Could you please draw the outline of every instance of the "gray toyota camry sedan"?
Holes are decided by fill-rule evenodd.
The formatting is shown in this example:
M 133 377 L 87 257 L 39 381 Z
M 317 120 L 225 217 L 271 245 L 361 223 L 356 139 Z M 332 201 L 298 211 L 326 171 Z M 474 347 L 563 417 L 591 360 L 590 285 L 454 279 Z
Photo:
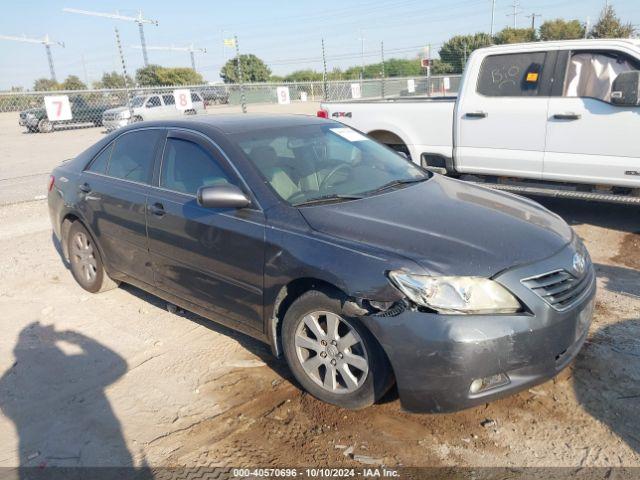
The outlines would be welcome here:
M 417 412 L 446 412 L 465 408 L 518 391 L 553 377 L 576 356 L 586 337 L 593 313 L 596 280 L 590 258 L 579 238 L 563 220 L 533 201 L 427 172 L 395 152 L 356 131 L 334 121 L 304 116 L 212 116 L 195 119 L 133 124 L 111 134 L 52 172 L 47 199 L 53 228 L 79 286 L 91 292 L 101 292 L 125 281 L 182 307 L 268 343 L 276 356 L 284 356 L 299 385 L 319 399 L 348 408 L 361 408 L 375 403 L 395 382 L 403 408 Z

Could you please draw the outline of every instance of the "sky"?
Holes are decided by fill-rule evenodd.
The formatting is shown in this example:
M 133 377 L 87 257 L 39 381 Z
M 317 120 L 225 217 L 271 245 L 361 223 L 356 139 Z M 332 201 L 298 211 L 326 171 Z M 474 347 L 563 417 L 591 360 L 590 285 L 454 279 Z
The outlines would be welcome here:
M 450 0 L 445 2 L 432 0 L 269 0 L 182 0 L 175 2 L 155 0 L 1 0 L 0 35 L 23 36 L 41 38 L 47 33 L 52 40 L 64 42 L 65 47 L 51 46 L 58 81 L 72 74 L 89 83 L 99 79 L 105 71 L 122 71 L 115 40 L 114 26 L 120 29 L 127 71 L 132 73 L 143 65 L 142 51 L 133 47 L 141 45 L 136 23 L 62 12 L 64 7 L 132 15 L 141 9 L 145 17 L 158 21 L 158 26 L 144 25 L 147 45 L 206 48 L 206 53 L 196 53 L 196 67 L 208 82 L 220 82 L 219 69 L 234 54 L 229 47 L 224 47 L 222 39 L 238 35 L 240 53 L 252 53 L 263 59 L 275 74 L 281 75 L 303 68 L 322 69 L 321 41 L 324 37 L 328 69 L 360 65 L 363 44 L 366 64 L 380 60 L 380 44 L 384 41 L 385 57 L 413 58 L 429 44 L 436 53 L 439 45 L 453 35 L 489 31 L 491 20 L 491 0 Z M 31 89 L 36 78 L 50 77 L 44 45 L 0 40 L 0 91 L 16 85 Z M 558 18 L 596 21 L 605 0 L 520 0 L 518 26 L 530 25 L 530 13 L 541 14 L 537 22 Z M 188 52 L 149 51 L 149 62 L 168 66 L 191 66 Z M 622 19 L 640 27 L 640 0 L 609 0 Z M 496 0 L 495 31 L 513 24 L 513 0 Z

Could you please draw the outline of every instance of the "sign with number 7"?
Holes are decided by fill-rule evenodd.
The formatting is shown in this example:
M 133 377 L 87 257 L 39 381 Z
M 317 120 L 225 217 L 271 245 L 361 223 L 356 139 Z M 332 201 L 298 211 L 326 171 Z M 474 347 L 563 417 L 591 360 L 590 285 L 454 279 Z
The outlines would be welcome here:
M 57 95 L 53 96 L 45 96 L 44 100 L 47 116 L 50 121 L 61 121 L 72 120 L 72 113 L 69 99 L 67 95 Z

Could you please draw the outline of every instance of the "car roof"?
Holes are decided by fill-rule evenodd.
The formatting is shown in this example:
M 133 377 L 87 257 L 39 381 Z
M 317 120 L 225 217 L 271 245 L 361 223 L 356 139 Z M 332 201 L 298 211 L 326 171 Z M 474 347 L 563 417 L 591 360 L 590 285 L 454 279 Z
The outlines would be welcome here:
M 332 124 L 336 122 L 308 115 L 296 114 L 239 114 L 221 114 L 203 115 L 195 118 L 191 118 L 188 122 L 198 123 L 214 127 L 227 134 L 241 133 L 251 131 L 273 128 L 282 128 L 322 124 Z M 177 120 L 173 122 L 176 126 L 180 126 L 181 120 Z

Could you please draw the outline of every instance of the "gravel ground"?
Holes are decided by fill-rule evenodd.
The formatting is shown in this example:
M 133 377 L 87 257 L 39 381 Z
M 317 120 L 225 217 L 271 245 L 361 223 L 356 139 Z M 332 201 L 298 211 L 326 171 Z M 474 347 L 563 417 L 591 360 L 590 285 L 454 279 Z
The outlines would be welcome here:
M 72 465 L 231 466 L 365 466 L 376 463 L 391 466 L 640 466 L 640 282 L 639 257 L 640 227 L 638 209 L 563 201 L 544 202 L 570 222 L 585 241 L 597 266 L 599 291 L 595 318 L 586 345 L 572 366 L 555 379 L 514 396 L 453 415 L 414 415 L 401 412 L 395 392 L 389 393 L 382 403 L 356 413 L 324 404 L 299 391 L 284 364 L 272 358 L 264 345 L 187 312 L 170 313 L 161 300 L 128 286 L 98 295 L 87 294 L 74 283 L 54 244 L 44 201 L 38 201 L 0 207 L 0 416 L 0 467 Z

